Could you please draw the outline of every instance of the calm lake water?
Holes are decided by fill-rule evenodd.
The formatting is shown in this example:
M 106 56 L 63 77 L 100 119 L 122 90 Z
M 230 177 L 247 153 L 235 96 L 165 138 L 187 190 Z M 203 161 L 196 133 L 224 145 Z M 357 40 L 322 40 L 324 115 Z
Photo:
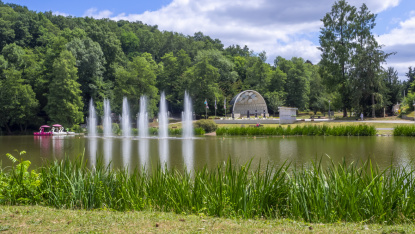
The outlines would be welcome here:
M 96 162 L 96 156 L 101 156 L 106 164 L 112 162 L 113 167 L 119 168 L 126 167 L 131 169 L 145 165 L 151 167 L 161 163 L 166 163 L 169 168 L 175 167 L 182 169 L 196 169 L 205 166 L 213 168 L 231 158 L 233 162 L 244 163 L 252 159 L 253 168 L 257 166 L 260 162 L 264 163 L 269 162 L 280 165 L 287 160 L 297 165 L 310 164 L 313 160 L 322 158 L 324 162 L 331 159 L 335 162 L 341 162 L 344 158 L 347 162 L 358 161 L 364 161 L 370 159 L 382 168 L 389 166 L 391 162 L 396 166 L 406 166 L 415 159 L 415 139 L 408 137 L 308 137 L 304 136 L 294 137 L 202 137 L 190 140 L 175 138 L 161 140 L 156 138 L 145 139 L 113 137 L 115 138 L 72 136 L 36 137 L 31 136 L 0 136 L 0 158 L 3 167 L 11 165 L 5 154 L 10 153 L 16 157 L 32 161 L 32 168 L 40 166 L 44 160 L 62 159 L 66 156 L 73 159 L 84 152 L 89 165 L 93 166 Z M 24 150 L 28 153 L 20 157 L 16 151 Z

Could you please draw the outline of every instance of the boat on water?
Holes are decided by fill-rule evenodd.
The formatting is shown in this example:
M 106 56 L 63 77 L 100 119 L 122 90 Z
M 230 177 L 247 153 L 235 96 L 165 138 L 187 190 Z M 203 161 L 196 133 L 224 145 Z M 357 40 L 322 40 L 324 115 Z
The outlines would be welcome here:
M 47 125 L 42 125 L 41 127 L 40 125 L 39 132 L 34 132 L 34 135 L 37 136 L 50 136 L 54 133 L 51 131 L 46 131 L 44 130 L 51 127 Z
M 67 131 L 65 133 L 65 130 L 63 126 L 59 124 L 53 124 L 52 127 L 51 131 L 45 131 L 46 128 L 50 128 L 50 126 L 46 125 L 42 125 L 39 130 L 39 132 L 34 132 L 34 135 L 37 136 L 50 136 L 55 135 L 53 136 L 62 135 L 75 135 L 75 132 L 71 132 Z

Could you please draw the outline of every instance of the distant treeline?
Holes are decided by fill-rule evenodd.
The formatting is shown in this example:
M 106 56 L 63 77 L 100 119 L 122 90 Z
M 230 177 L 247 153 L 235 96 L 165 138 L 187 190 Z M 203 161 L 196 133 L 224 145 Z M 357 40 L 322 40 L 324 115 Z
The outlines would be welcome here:
M 376 93 L 363 93 L 344 86 L 347 82 L 333 80 L 336 70 L 326 61 L 320 65 L 313 65 L 310 61 L 295 57 L 288 59 L 277 57 L 273 64 L 268 64 L 265 52 L 255 53 L 246 46 L 234 45 L 225 48 L 219 39 L 213 39 L 200 32 L 190 36 L 175 32 L 161 31 L 155 26 L 151 26 L 141 22 L 115 21 L 104 19 L 69 17 L 54 15 L 50 12 L 36 12 L 15 4 L 0 3 L 0 132 L 24 131 L 47 122 L 59 123 L 67 127 L 84 122 L 88 111 L 88 101 L 93 98 L 99 116 L 102 115 L 104 97 L 110 99 L 113 113 L 120 114 L 122 97 L 127 96 L 132 113 L 139 112 L 139 97 L 145 94 L 149 99 L 149 109 L 150 117 L 154 117 L 158 111 L 159 94 L 165 91 L 170 113 L 178 114 L 182 111 L 184 91 L 188 90 L 193 100 L 193 104 L 196 115 L 204 115 L 204 99 L 208 101 L 212 114 L 215 98 L 218 104 L 217 115 L 223 115 L 225 111 L 223 105 L 225 97 L 228 103 L 238 93 L 247 89 L 254 89 L 264 96 L 271 113 L 276 112 L 278 106 L 297 106 L 300 110 L 327 111 L 330 99 L 332 109 L 345 108 L 349 110 L 370 112 L 372 107 L 372 98 L 376 103 L 375 110 L 379 112 L 401 99 L 402 91 L 412 86 L 399 82 L 396 71 L 392 68 L 385 70 L 376 70 L 376 77 L 380 77 L 382 86 L 375 86 Z M 354 100 L 346 100 L 343 91 Z M 407 76 L 413 79 L 413 73 L 411 69 Z M 231 113 L 227 104 L 227 113 Z

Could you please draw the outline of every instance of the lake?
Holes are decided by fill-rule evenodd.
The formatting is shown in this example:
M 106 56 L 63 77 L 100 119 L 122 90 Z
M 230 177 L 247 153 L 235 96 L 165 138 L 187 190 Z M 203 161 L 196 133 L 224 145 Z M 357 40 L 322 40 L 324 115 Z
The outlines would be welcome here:
M 5 154 L 10 153 L 19 159 L 30 160 L 33 168 L 41 166 L 43 161 L 47 160 L 60 159 L 67 157 L 74 158 L 84 153 L 89 165 L 93 166 L 96 162 L 96 155 L 101 156 L 105 163 L 112 162 L 112 167 L 118 168 L 127 167 L 131 169 L 145 165 L 151 168 L 159 163 L 166 164 L 168 168 L 175 167 L 181 169 L 196 169 L 204 167 L 213 168 L 230 158 L 233 162 L 244 163 L 248 162 L 252 159 L 253 168 L 257 166 L 260 162 L 264 163 L 269 162 L 279 165 L 283 164 L 287 160 L 296 165 L 310 164 L 313 160 L 322 158 L 323 161 L 341 162 L 344 158 L 347 162 L 358 161 L 364 161 L 370 159 L 382 168 L 386 168 L 392 163 L 396 166 L 405 166 L 415 159 L 415 139 L 408 137 L 313 137 L 306 136 L 274 137 L 198 137 L 194 139 L 187 139 L 173 138 L 165 139 L 149 138 L 145 139 L 116 137 L 108 138 L 100 137 L 66 136 L 37 137 L 33 136 L 0 136 L 0 158 L 3 168 L 12 164 Z M 16 151 L 24 150 L 28 153 L 20 157 Z

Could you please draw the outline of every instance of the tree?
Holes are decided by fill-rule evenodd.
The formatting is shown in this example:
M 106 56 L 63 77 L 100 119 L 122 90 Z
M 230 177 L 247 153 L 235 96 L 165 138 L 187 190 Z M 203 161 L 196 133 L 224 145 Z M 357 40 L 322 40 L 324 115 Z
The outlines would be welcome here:
M 46 112 L 52 121 L 66 126 L 70 126 L 81 123 L 83 120 L 83 116 L 82 109 L 84 105 L 81 96 L 80 84 L 76 81 L 78 80 L 76 64 L 76 60 L 72 53 L 66 50 L 65 50 L 60 53 L 59 59 L 58 57 L 53 64 L 53 72 L 52 70 L 53 79 L 50 84 L 49 94 L 47 96 L 48 102 L 45 108 Z
M 383 79 L 386 86 L 386 90 L 388 91 L 387 95 L 389 106 L 388 104 L 389 110 L 387 111 L 392 111 L 392 105 L 397 104 L 402 98 L 402 93 L 404 88 L 403 83 L 399 80 L 398 73 L 393 67 L 388 67 L 386 71 L 384 71 L 383 75 Z
M 217 82 L 220 75 L 217 68 L 209 64 L 208 58 L 204 58 L 204 59 L 188 69 L 184 74 L 185 78 L 185 86 L 189 92 L 190 96 L 192 97 L 194 110 L 198 115 L 205 115 L 205 109 L 204 100 L 207 100 L 208 104 L 210 103 L 214 103 L 215 98 L 220 99 L 222 96 Z
M 23 79 L 21 77 L 21 72 L 12 67 L 4 71 L 3 77 L 0 81 L 0 104 L 1 108 L 0 113 L 0 126 L 4 126 L 9 134 L 11 133 L 11 125 L 15 124 L 19 126 L 21 131 L 25 131 L 28 124 L 33 123 L 34 117 L 38 110 L 39 102 L 36 100 L 35 95 L 30 85 L 23 83 Z
M 351 70 L 351 76 L 353 87 L 353 104 L 357 111 L 361 105 L 363 111 L 369 112 L 368 109 L 370 109 L 374 118 L 376 109 L 383 109 L 387 104 L 386 91 L 382 77 L 383 71 L 381 64 L 385 62 L 386 58 L 392 54 L 385 54 L 381 49 L 371 31 L 374 28 L 376 16 L 369 11 L 365 4 L 362 4 L 355 17 L 355 28 L 356 42 L 353 44 L 355 48 L 355 52 L 352 57 L 353 67 Z
M 126 31 L 121 34 L 121 38 L 120 40 L 123 51 L 130 59 L 138 55 L 139 45 L 139 41 L 138 37 L 132 32 L 130 31 Z
M 311 71 L 310 82 L 310 86 L 309 105 L 309 109 L 313 111 L 316 115 L 317 111 L 321 111 L 322 112 L 326 110 L 326 104 L 328 101 L 326 98 L 327 96 L 324 84 L 323 84 L 322 80 L 318 71 L 319 70 L 318 66 L 315 66 L 307 63 L 307 65 Z
M 336 1 L 332 7 L 331 12 L 327 13 L 321 21 L 323 22 L 323 26 L 321 29 L 319 38 L 320 44 L 319 50 L 322 51 L 320 64 L 325 72 L 322 74 L 328 74 L 325 78 L 332 91 L 336 90 L 341 94 L 343 105 L 343 116 L 347 118 L 347 109 L 351 107 L 351 94 L 350 69 L 353 67 L 351 55 L 354 47 L 355 29 L 355 23 L 356 9 L 354 6 L 350 6 L 345 0 Z
M 134 57 L 132 61 L 127 63 L 127 67 L 117 66 L 115 70 L 115 86 L 114 91 L 115 101 L 115 105 L 114 109 L 118 110 L 119 114 L 121 111 L 121 103 L 124 96 L 129 100 L 131 113 L 138 113 L 139 109 L 139 100 L 142 95 L 146 95 L 150 102 L 148 106 L 150 117 L 154 116 L 157 111 L 158 90 L 156 87 L 156 73 L 154 69 L 154 63 L 152 66 L 152 62 L 147 61 L 146 56 L 142 56 Z
M 290 60 L 286 60 L 278 56 L 275 63 L 281 71 L 287 74 L 287 77 L 284 90 L 287 94 L 286 101 L 286 105 L 293 107 L 296 107 L 302 110 L 307 110 L 309 102 L 310 84 L 310 78 L 311 72 L 306 65 L 303 59 L 294 57 Z
M 104 89 L 112 87 L 112 83 L 105 84 L 103 77 L 105 60 L 104 55 L 99 44 L 93 41 L 89 38 L 83 40 L 76 38 L 69 42 L 66 46 L 67 50 L 71 52 L 76 59 L 76 65 L 78 73 L 78 81 L 81 85 L 81 89 L 84 103 L 88 103 L 91 98 L 96 102 L 103 102 L 103 98 L 106 98 L 105 94 L 109 91 Z
M 264 51 L 257 56 L 249 58 L 246 65 L 247 66 L 246 73 L 246 78 L 244 82 L 244 84 L 248 85 L 243 88 L 247 89 L 253 89 L 261 93 L 265 93 L 269 84 L 271 77 L 271 68 L 269 64 L 265 63 L 266 57 L 266 55 Z

